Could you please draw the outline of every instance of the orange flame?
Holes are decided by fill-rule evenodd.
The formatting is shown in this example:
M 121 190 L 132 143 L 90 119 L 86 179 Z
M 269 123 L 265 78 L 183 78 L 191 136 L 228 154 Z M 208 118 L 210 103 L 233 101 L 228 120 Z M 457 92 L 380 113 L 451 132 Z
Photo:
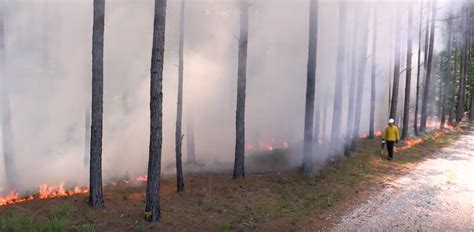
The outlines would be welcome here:
M 7 196 L 0 196 L 0 206 L 12 204 L 39 199 L 45 199 L 62 197 L 75 195 L 79 194 L 83 194 L 89 192 L 88 188 L 84 187 L 76 187 L 71 190 L 66 190 L 63 183 L 58 186 L 53 186 L 41 185 L 39 188 L 38 194 L 29 196 L 22 196 L 15 190 L 11 191 Z
M 256 145 L 250 144 L 246 144 L 245 146 L 246 150 L 257 151 L 271 151 L 279 149 L 288 149 L 289 146 L 287 141 L 279 142 L 273 140 L 271 141 L 261 141 Z
M 53 198 L 57 198 L 76 195 L 89 193 L 89 187 L 75 187 L 70 190 L 66 190 L 66 189 L 63 183 L 59 184 L 61 185 L 55 186 L 49 186 L 45 184 L 38 186 L 38 193 L 34 195 L 26 196 L 22 196 L 15 190 L 11 191 L 8 195 L 4 196 L 0 196 L 0 206 L 24 202 L 34 200 L 41 200 Z M 147 175 L 142 175 L 144 176 L 139 176 L 130 180 L 123 180 L 119 182 L 112 181 L 104 186 L 115 186 L 119 184 L 128 184 L 132 182 L 139 183 L 147 181 Z
M 144 176 L 139 176 L 135 179 L 137 183 L 138 182 L 146 182 L 148 178 L 147 179 L 147 175 L 142 175 Z
M 414 139 L 409 139 L 405 141 L 405 144 L 401 147 L 396 147 L 397 152 L 398 151 L 401 150 L 405 150 L 410 148 L 414 146 L 423 142 L 424 140 L 420 138 L 412 138 Z

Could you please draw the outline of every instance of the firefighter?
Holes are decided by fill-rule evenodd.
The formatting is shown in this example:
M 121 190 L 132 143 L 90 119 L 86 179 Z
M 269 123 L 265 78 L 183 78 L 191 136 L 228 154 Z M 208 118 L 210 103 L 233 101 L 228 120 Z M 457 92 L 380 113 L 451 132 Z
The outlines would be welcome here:
M 382 150 L 386 144 L 388 155 L 388 160 L 392 160 L 393 159 L 394 147 L 396 143 L 397 145 L 400 138 L 400 135 L 399 130 L 395 123 L 394 119 L 390 118 L 388 122 L 388 126 L 384 131 L 382 137 Z

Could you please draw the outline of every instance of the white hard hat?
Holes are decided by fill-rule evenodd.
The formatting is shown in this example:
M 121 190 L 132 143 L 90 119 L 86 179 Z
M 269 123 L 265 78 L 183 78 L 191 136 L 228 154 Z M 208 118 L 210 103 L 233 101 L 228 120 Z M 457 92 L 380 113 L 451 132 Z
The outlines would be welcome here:
M 393 118 L 390 118 L 388 122 L 389 123 L 393 124 L 395 121 Z

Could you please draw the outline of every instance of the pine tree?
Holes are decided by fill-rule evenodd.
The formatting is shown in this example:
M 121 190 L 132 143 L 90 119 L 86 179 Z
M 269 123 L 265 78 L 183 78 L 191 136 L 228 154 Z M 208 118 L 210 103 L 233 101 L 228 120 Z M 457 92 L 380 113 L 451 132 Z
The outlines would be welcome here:
M 180 21 L 179 44 L 179 60 L 178 83 L 178 88 L 177 111 L 176 127 L 175 138 L 176 170 L 177 180 L 177 191 L 182 193 L 185 189 L 185 186 L 183 173 L 182 160 L 182 141 L 183 137 L 182 132 L 182 125 L 183 103 L 183 93 L 184 59 L 183 55 L 184 45 L 185 8 L 185 0 L 181 1 Z
M 408 20 L 407 43 L 407 59 L 406 72 L 405 91 L 405 95 L 403 115 L 402 139 L 406 139 L 408 136 L 409 110 L 410 104 L 411 82 L 412 66 L 412 34 L 413 14 L 413 10 L 411 5 L 410 4 L 408 11 Z
M 160 183 L 161 161 L 162 139 L 162 118 L 163 94 L 162 90 L 163 84 L 163 75 L 164 53 L 165 37 L 166 15 L 166 10 L 167 0 L 155 0 L 154 11 L 153 39 L 151 65 L 150 86 L 150 138 L 147 183 L 146 194 L 145 220 L 153 222 L 157 221 L 161 218 L 160 205 Z
M 400 48 L 400 35 L 401 25 L 400 10 L 398 6 L 397 6 L 396 10 L 396 14 L 395 18 L 396 22 L 395 33 L 395 45 L 394 72 L 392 90 L 390 114 L 390 118 L 396 119 L 397 114 L 398 98 L 399 85 L 400 73 L 400 59 L 401 55 Z
M 94 0 L 94 11 L 92 53 L 92 110 L 91 119 L 90 168 L 90 181 L 89 204 L 95 208 L 104 208 L 102 181 L 102 142 L 103 110 L 103 59 L 104 35 L 105 0 Z
M 307 73 L 306 96 L 305 114 L 304 133 L 304 145 L 303 152 L 304 150 L 303 169 L 305 175 L 312 175 L 312 171 L 313 161 L 312 157 L 313 155 L 313 146 L 314 142 L 313 137 L 314 121 L 313 123 L 314 116 L 315 94 L 315 87 L 316 63 L 317 50 L 318 14 L 318 0 L 310 0 L 309 25 L 309 41 L 308 56 Z
M 433 1 L 432 10 L 431 22 L 430 37 L 428 54 L 426 66 L 427 67 L 425 77 L 425 83 L 423 94 L 422 105 L 421 110 L 420 131 L 422 132 L 426 132 L 427 114 L 427 110 L 429 97 L 430 83 L 432 73 L 433 53 L 434 43 L 435 31 L 437 4 L 436 0 Z
M 249 10 L 249 4 L 248 0 L 240 0 L 240 31 L 239 46 L 238 69 L 237 99 L 236 120 L 236 133 L 235 156 L 233 178 L 236 179 L 241 179 L 245 177 L 245 111 L 246 89 L 247 49 L 248 45 L 248 32 Z

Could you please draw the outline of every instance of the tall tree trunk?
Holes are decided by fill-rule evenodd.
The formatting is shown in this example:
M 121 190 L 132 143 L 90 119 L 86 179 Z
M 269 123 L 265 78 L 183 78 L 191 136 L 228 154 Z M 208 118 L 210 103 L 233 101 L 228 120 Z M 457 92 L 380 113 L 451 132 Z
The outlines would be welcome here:
M 427 64 L 428 64 L 427 60 L 428 60 L 429 51 L 428 51 L 430 43 L 429 42 L 430 29 L 429 25 L 430 21 L 430 14 L 429 16 L 431 6 L 431 10 L 433 6 L 430 4 L 432 4 L 432 0 L 427 0 L 427 18 L 425 24 L 425 40 L 424 49 L 424 58 L 423 63 L 425 74 L 427 70 Z
M 407 43 L 407 60 L 406 71 L 405 92 L 404 107 L 403 114 L 404 112 L 403 119 L 402 139 L 406 139 L 408 137 L 409 117 L 410 100 L 411 86 L 412 63 L 412 38 L 413 10 L 411 5 L 410 4 L 408 11 L 408 20 Z
M 304 151 L 303 166 L 302 164 L 304 175 L 312 175 L 313 161 L 313 133 L 314 121 L 313 123 L 314 116 L 315 94 L 315 83 L 316 61 L 317 50 L 318 10 L 318 0 L 310 0 L 309 21 L 309 42 L 308 55 L 307 74 L 306 97 L 305 111 L 304 134 L 304 144 L 303 151 Z
M 337 52 L 336 77 L 334 93 L 333 112 L 332 126 L 331 135 L 331 147 L 335 148 L 337 146 L 341 143 L 341 128 L 342 106 L 342 95 L 340 91 L 343 89 L 344 83 L 344 73 L 345 61 L 344 57 L 345 53 L 346 25 L 346 14 L 347 2 L 340 2 L 339 11 L 339 20 L 338 37 Z M 335 150 L 332 155 L 338 152 Z
M 371 74 L 371 87 L 370 108 L 369 130 L 369 139 L 373 139 L 374 137 L 375 123 L 375 109 L 376 87 L 376 76 L 377 48 L 377 10 L 375 4 L 373 7 L 373 28 L 372 49 L 372 53 Z
M 151 63 L 150 88 L 150 137 L 147 186 L 146 195 L 145 220 L 154 222 L 159 220 L 161 216 L 160 209 L 160 184 L 161 162 L 162 138 L 162 110 L 163 94 L 162 89 L 164 57 L 165 36 L 166 16 L 166 10 L 167 0 L 155 0 L 154 11 L 153 38 Z
M 460 70 L 460 76 L 458 90 L 456 114 L 456 122 L 459 123 L 462 119 L 464 106 L 465 82 L 464 65 L 465 60 L 464 58 L 465 54 L 464 45 L 460 50 L 460 60 L 459 64 Z
M 470 11 L 471 7 L 466 8 L 466 33 L 465 37 L 466 45 L 466 52 L 467 50 L 466 57 L 465 65 L 466 85 L 466 94 L 465 92 L 466 100 L 466 111 L 470 113 L 470 92 L 467 90 L 472 86 L 471 83 L 472 78 L 471 75 L 471 23 L 471 13 Z M 470 118 L 467 119 L 470 121 Z
M 433 52 L 435 32 L 436 17 L 437 5 L 437 0 L 434 0 L 432 4 L 432 14 L 431 21 L 430 38 L 428 54 L 428 58 L 426 66 L 427 67 L 426 72 L 425 81 L 425 85 L 423 93 L 422 105 L 421 110 L 420 131 L 422 132 L 426 132 L 427 114 L 427 110 L 429 98 L 430 82 L 432 69 L 433 57 Z
M 0 63 L 1 107 L 1 115 L 2 135 L 3 153 L 7 191 L 14 189 L 16 184 L 18 180 L 16 167 L 15 156 L 14 143 L 12 125 L 12 120 L 10 107 L 9 90 L 9 78 L 7 77 L 5 61 L 6 46 L 5 45 L 5 31 L 4 27 L 5 21 L 5 2 L 2 0 L 0 0 Z
M 455 123 L 457 111 L 456 112 L 457 102 L 457 89 L 458 71 L 459 63 L 458 65 L 459 50 L 457 47 L 458 42 L 457 44 L 456 36 L 453 36 L 454 56 L 454 61 L 452 74 L 451 87 L 451 101 L 449 107 L 449 124 L 453 125 Z
M 465 102 L 466 86 L 467 72 L 467 68 L 469 65 L 467 61 L 469 52 L 468 49 L 468 30 L 469 12 L 469 8 L 465 7 L 465 13 L 463 27 L 463 37 L 464 39 L 463 48 L 461 51 L 461 76 L 459 89 L 458 96 L 459 101 L 458 102 L 457 115 L 456 119 L 458 123 L 462 121 L 464 115 L 465 109 Z
M 104 37 L 105 0 L 94 0 L 94 11 L 92 53 L 92 112 L 91 129 L 90 178 L 90 187 L 89 204 L 95 208 L 103 208 L 104 206 L 102 184 L 102 137 L 103 115 L 103 59 Z
M 423 11 L 423 2 L 424 1 L 420 2 L 420 17 L 419 24 L 418 45 L 417 66 L 416 92 L 415 101 L 414 123 L 414 132 L 415 136 L 418 136 L 418 120 L 419 100 L 420 84 L 421 64 L 421 41 L 422 31 Z M 428 31 L 428 26 L 426 26 L 426 35 L 428 34 L 427 29 Z M 428 24 L 428 19 L 427 22 Z
M 441 93 L 442 99 L 442 106 L 441 113 L 440 128 L 443 129 L 445 125 L 446 121 L 446 117 L 448 105 L 449 84 L 451 78 L 452 80 L 451 73 L 451 67 L 452 45 L 452 39 L 453 35 L 452 30 L 452 18 L 453 17 L 449 16 L 448 23 L 448 31 L 447 52 L 447 57 L 446 66 L 445 70 L 443 74 L 442 89 L 442 95 Z
M 395 15 L 394 16 L 394 12 L 392 9 L 392 14 L 390 18 L 390 27 L 389 31 L 390 39 L 389 46 L 390 44 L 389 53 L 389 68 L 393 67 L 393 59 L 394 49 L 392 46 L 393 41 L 394 27 L 393 23 L 394 19 L 393 19 Z M 388 79 L 388 105 L 387 103 L 389 113 L 390 113 L 391 107 L 392 87 L 392 72 L 389 72 Z
M 176 125 L 175 138 L 176 146 L 175 144 L 176 160 L 177 189 L 178 192 L 182 192 L 185 190 L 185 186 L 183 173 L 182 160 L 182 142 L 183 138 L 182 131 L 182 123 L 183 101 L 183 81 L 184 69 L 183 65 L 184 61 L 183 55 L 184 45 L 184 39 L 185 17 L 185 0 L 182 0 L 181 3 L 180 20 L 179 43 L 179 59 L 178 82 L 178 91 Z
M 367 59 L 368 37 L 369 29 L 368 31 L 369 12 L 365 12 L 362 24 L 363 25 L 362 34 L 362 40 L 360 56 L 359 60 L 360 64 L 358 68 L 358 80 L 356 96 L 355 109 L 355 114 L 353 135 L 351 145 L 351 150 L 355 150 L 357 144 L 360 138 L 359 132 L 360 132 L 361 119 L 363 102 L 364 90 Z
M 314 121 L 313 137 L 314 145 L 313 150 L 317 150 L 319 145 L 319 142 L 321 138 L 319 135 L 320 134 L 320 130 L 321 112 L 320 108 L 321 106 L 321 99 L 319 96 L 318 99 L 315 99 Z M 319 82 L 315 82 L 317 86 L 318 83 Z
M 249 8 L 249 4 L 248 0 L 240 0 L 240 31 L 239 46 L 238 69 L 237 98 L 236 121 L 236 135 L 235 156 L 233 178 L 236 179 L 241 179 L 245 177 L 245 156 L 244 158 L 245 150 L 245 111 L 246 89 L 246 75 L 247 59 L 248 37 Z
M 469 8 L 469 20 L 468 24 L 469 26 L 468 30 L 469 30 L 468 40 L 469 44 L 468 69 L 471 72 L 467 72 L 469 73 L 469 81 L 470 95 L 469 116 L 469 121 L 474 124 L 474 113 L 473 115 L 474 109 L 474 77 L 472 74 L 471 57 L 472 51 L 472 15 L 471 8 Z
M 473 99 L 472 94 L 474 91 L 472 90 L 473 80 L 471 63 L 472 45 L 472 25 L 471 27 L 472 19 L 471 7 L 468 7 L 467 12 L 466 10 L 467 15 L 466 24 L 467 24 L 466 41 L 468 45 L 467 44 L 467 49 L 468 53 L 467 54 L 466 61 L 467 67 L 466 65 L 467 84 L 469 87 L 470 92 L 466 93 L 466 97 L 470 96 L 469 97 L 466 104 L 467 112 L 471 112 L 471 107 L 472 103 L 471 99 Z M 470 123 L 472 117 L 469 113 L 469 117 L 468 119 Z
M 470 98 L 469 117 L 471 124 L 474 123 L 474 78 L 471 74 L 470 87 Z
M 355 97 L 357 82 L 357 65 L 359 60 L 357 56 L 360 48 L 359 46 L 358 39 L 360 20 L 360 9 L 356 8 L 354 23 L 353 28 L 352 34 L 351 55 L 351 65 L 350 84 L 348 100 L 349 102 L 349 107 L 347 116 L 347 120 L 346 133 L 344 155 L 348 158 L 350 155 L 351 147 L 354 125 L 354 120 L 355 112 L 354 114 L 355 105 L 355 101 L 356 97 Z
M 395 19 L 396 17 L 395 38 L 395 43 L 394 72 L 392 90 L 391 104 L 390 113 L 390 118 L 396 119 L 397 114 L 398 98 L 399 85 L 400 73 L 400 59 L 401 55 L 400 46 L 400 29 L 401 25 L 400 10 L 400 6 L 397 6 L 396 10 L 396 14 Z

